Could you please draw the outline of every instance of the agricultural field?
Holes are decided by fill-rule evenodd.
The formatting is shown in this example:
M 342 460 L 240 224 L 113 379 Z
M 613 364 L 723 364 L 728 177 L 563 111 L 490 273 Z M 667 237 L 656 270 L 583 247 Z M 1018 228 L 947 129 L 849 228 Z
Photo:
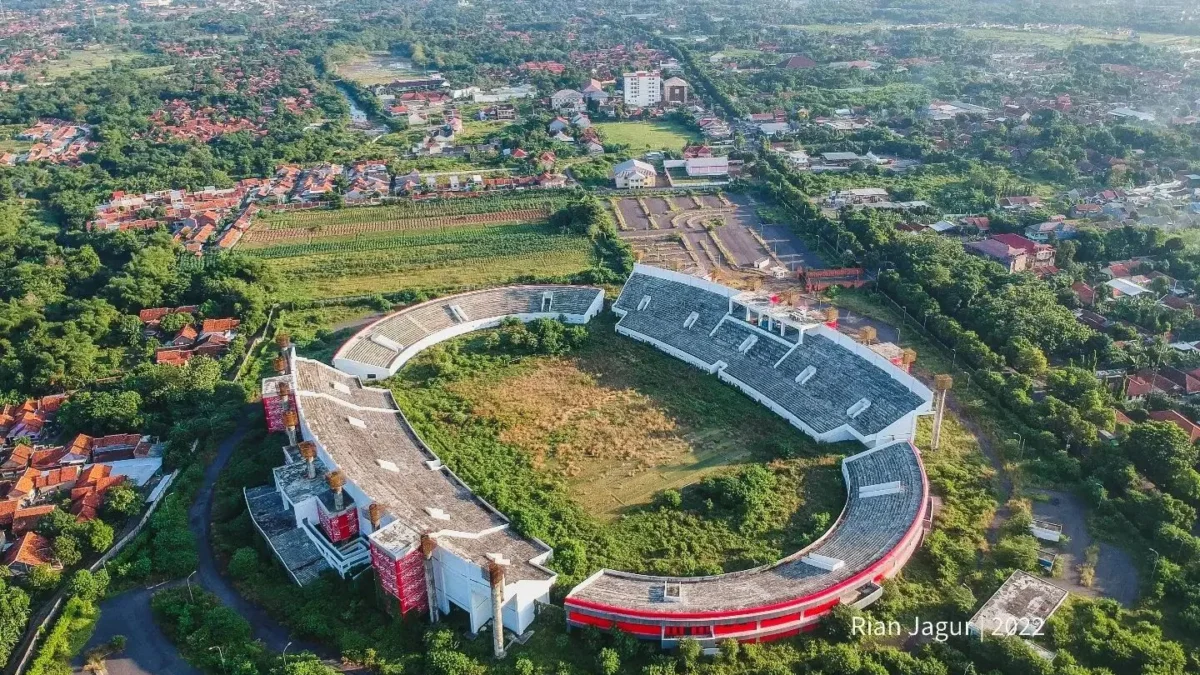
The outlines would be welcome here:
M 707 272 L 717 268 L 749 270 L 766 258 L 764 272 L 774 268 L 790 270 L 800 266 L 821 266 L 821 262 L 802 241 L 785 227 L 764 223 L 747 197 L 721 194 L 678 195 L 615 198 L 610 202 L 621 236 L 641 254 L 643 262 L 678 270 Z
M 622 122 L 598 122 L 593 125 L 602 135 L 607 143 L 628 146 L 630 151 L 638 154 L 654 150 L 681 150 L 690 142 L 699 142 L 701 137 L 682 126 L 665 121 L 651 122 L 626 121 Z
M 564 356 L 515 356 L 504 347 L 487 347 L 487 331 L 426 351 L 387 383 L 424 440 L 475 490 L 520 523 L 551 519 L 587 547 L 587 574 L 600 565 L 640 572 L 702 573 L 745 568 L 777 558 L 808 543 L 833 524 L 846 499 L 838 461 L 852 446 L 817 444 L 765 408 L 708 375 L 650 347 L 615 334 L 611 313 L 592 320 L 584 344 Z M 752 526 L 713 502 L 715 481 L 764 468 L 777 489 Z M 659 499 L 680 499 L 684 512 L 657 509 Z M 453 377 L 436 375 L 451 367 Z M 537 497 L 519 496 L 532 488 Z
M 356 57 L 344 63 L 337 64 L 337 72 L 340 76 L 366 86 L 390 83 L 398 79 L 416 77 L 419 73 L 413 67 L 412 63 L 407 59 L 384 52 L 374 52 Z
M 508 282 L 520 278 L 561 278 L 590 268 L 596 260 L 593 243 L 585 236 L 560 233 L 546 222 L 556 203 L 548 199 L 498 200 L 479 199 L 277 214 L 256 222 L 238 250 L 264 260 L 281 275 L 283 292 L 287 299 L 325 298 L 394 292 L 402 290 L 445 290 Z
M 63 53 L 61 58 L 48 62 L 38 67 L 45 70 L 48 79 L 53 80 L 84 74 L 110 67 L 114 62 L 129 61 L 140 54 L 136 52 L 123 51 L 113 47 L 105 46 L 93 48 L 69 50 Z

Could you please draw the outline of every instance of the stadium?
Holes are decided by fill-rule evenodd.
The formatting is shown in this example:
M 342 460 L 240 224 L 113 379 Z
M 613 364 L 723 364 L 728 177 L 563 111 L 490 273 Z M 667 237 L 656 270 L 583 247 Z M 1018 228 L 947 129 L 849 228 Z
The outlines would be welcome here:
M 775 563 L 748 570 L 703 577 L 659 577 L 602 569 L 567 593 L 565 603 L 568 625 L 623 631 L 670 647 L 685 637 L 712 648 L 717 640 L 765 641 L 793 635 L 809 627 L 839 602 L 865 607 L 882 595 L 881 582 L 899 572 L 921 541 L 929 525 L 929 489 L 920 455 L 912 443 L 918 416 L 933 412 L 933 392 L 892 362 L 823 324 L 762 295 L 639 264 L 612 305 L 618 334 L 651 345 L 728 383 L 818 441 L 858 441 L 867 449 L 841 461 L 847 501 L 834 526 L 811 545 Z M 549 317 L 585 324 L 603 310 L 603 290 L 576 286 L 513 286 L 454 295 L 410 307 L 384 317 L 355 334 L 333 356 L 333 367 L 300 357 L 288 346 L 275 365 L 280 375 L 263 380 L 263 401 L 270 429 L 288 433 L 283 465 L 274 470 L 274 483 L 245 492 L 254 522 L 297 584 L 304 584 L 330 569 L 345 577 L 370 563 L 394 613 L 427 612 L 431 621 L 455 607 L 467 613 L 472 633 L 492 622 L 496 653 L 504 653 L 503 628 L 519 635 L 527 631 L 540 603 L 548 603 L 556 575 L 547 565 L 553 551 L 541 541 L 518 534 L 506 517 L 473 492 L 420 440 L 388 390 L 364 386 L 363 381 L 387 379 L 428 346 L 517 317 L 523 321 Z

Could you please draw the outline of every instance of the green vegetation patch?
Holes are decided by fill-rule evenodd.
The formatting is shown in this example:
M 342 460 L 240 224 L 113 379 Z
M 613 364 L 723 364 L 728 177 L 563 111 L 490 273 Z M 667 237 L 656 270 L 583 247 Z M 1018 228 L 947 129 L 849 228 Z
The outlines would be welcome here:
M 566 576 L 561 587 L 567 588 L 601 567 L 660 574 L 703 574 L 742 569 L 770 562 L 809 543 L 832 525 L 845 501 L 837 454 L 851 449 L 815 444 L 764 408 L 719 381 L 645 345 L 618 336 L 608 315 L 594 320 L 582 339 L 539 334 L 539 329 L 513 325 L 450 342 L 427 351 L 388 383 L 405 413 L 426 442 L 479 494 L 509 515 L 524 534 L 540 537 L 556 549 L 554 565 Z
M 599 122 L 594 125 L 608 144 L 626 145 L 630 151 L 638 153 L 654 150 L 680 150 L 690 142 L 699 141 L 699 136 L 679 124 L 664 121 L 650 122 L 624 121 L 626 122 Z

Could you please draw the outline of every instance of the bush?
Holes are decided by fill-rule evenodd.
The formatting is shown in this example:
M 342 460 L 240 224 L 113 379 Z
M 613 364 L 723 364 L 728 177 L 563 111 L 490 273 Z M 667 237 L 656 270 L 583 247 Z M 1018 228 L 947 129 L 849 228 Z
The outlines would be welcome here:
M 237 549 L 231 558 L 228 567 L 229 573 L 236 578 L 244 580 L 253 576 L 257 571 L 259 565 L 259 561 L 257 553 L 253 548 L 247 547 L 242 547 Z

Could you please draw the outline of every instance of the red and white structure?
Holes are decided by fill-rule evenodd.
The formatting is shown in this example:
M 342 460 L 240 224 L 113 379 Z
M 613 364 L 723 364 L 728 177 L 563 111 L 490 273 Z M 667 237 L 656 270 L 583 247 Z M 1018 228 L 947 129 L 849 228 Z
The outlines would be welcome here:
M 419 439 L 387 389 L 364 387 L 360 379 L 384 379 L 423 348 L 513 316 L 526 321 L 545 316 L 585 322 L 602 308 L 603 292 L 598 288 L 562 286 L 519 286 L 451 296 L 405 309 L 365 328 L 340 350 L 334 360 L 343 370 L 297 356 L 289 346 L 275 365 L 280 375 L 263 380 L 262 392 L 269 428 L 288 433 L 283 465 L 274 469 L 274 484 L 245 492 L 255 524 L 298 584 L 304 584 L 331 569 L 344 577 L 370 564 L 382 592 L 395 600 L 389 607 L 397 614 L 419 611 L 433 620 L 457 607 L 467 613 L 472 633 L 491 623 L 519 634 L 525 632 L 535 616 L 535 603 L 546 603 L 557 574 L 543 565 L 552 555 L 546 544 L 513 531 L 507 518 L 478 496 Z M 503 652 L 502 631 L 495 631 L 498 652 Z

